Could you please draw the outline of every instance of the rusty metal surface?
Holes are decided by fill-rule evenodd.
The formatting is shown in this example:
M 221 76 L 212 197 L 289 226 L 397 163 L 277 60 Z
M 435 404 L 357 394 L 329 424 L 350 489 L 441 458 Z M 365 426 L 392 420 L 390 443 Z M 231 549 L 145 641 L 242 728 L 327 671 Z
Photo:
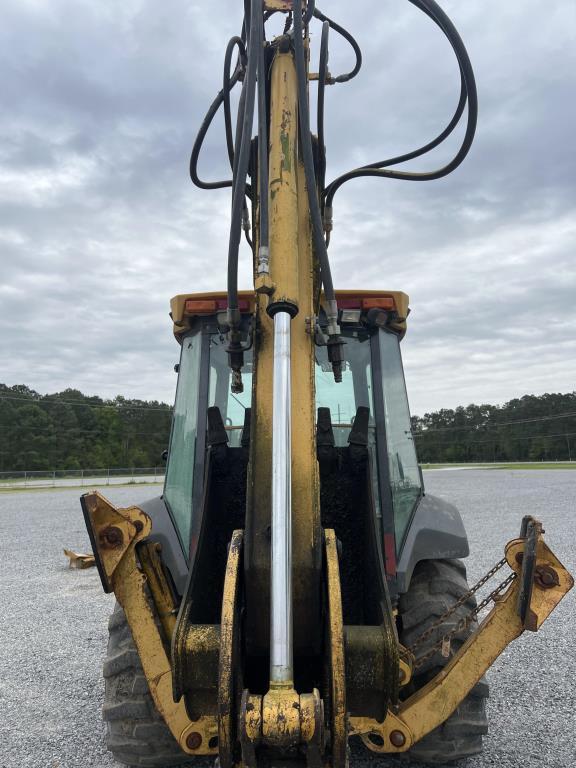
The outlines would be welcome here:
M 284 12 L 290 12 L 293 7 L 293 0 L 264 0 L 264 8 L 268 10 L 276 10 Z M 302 7 L 304 8 L 306 4 L 306 0 L 302 0 Z
M 249 690 L 244 690 L 242 695 L 239 716 L 239 738 L 241 746 L 242 761 L 246 768 L 256 768 L 257 763 L 256 750 L 260 743 L 261 737 L 262 707 L 261 696 L 250 694 Z
M 169 648 L 176 621 L 177 606 L 162 569 L 160 554 L 161 544 L 144 541 L 137 546 L 137 553 L 141 566 L 145 574 L 165 637 L 167 648 Z
M 181 655 L 179 669 L 180 675 L 179 684 L 183 692 L 187 713 L 191 720 L 196 721 L 199 717 L 208 715 L 213 717 L 217 717 L 218 705 L 218 687 L 220 644 L 220 625 L 194 624 L 189 624 L 185 629 L 182 635 Z
M 510 642 L 522 634 L 526 628 L 516 608 L 521 581 L 516 577 L 503 595 L 497 596 L 494 606 L 475 633 L 471 635 L 442 671 L 425 686 L 401 704 L 396 712 L 389 712 L 384 722 L 380 723 L 370 718 L 351 717 L 351 732 L 360 735 L 366 745 L 373 751 L 381 753 L 406 751 L 414 742 L 419 740 L 447 719 Z M 539 535 L 537 545 L 537 566 L 555 574 L 557 582 L 540 586 L 535 577 L 529 609 L 535 629 L 539 628 L 565 595 L 573 586 L 574 580 Z M 517 556 L 523 553 L 526 540 L 522 538 L 513 540 L 506 545 L 505 556 L 508 564 L 518 575 L 521 571 L 522 558 Z
M 104 573 L 109 581 L 109 585 L 125 612 L 155 706 L 184 752 L 190 754 L 217 755 L 217 735 L 218 731 L 216 717 L 203 716 L 193 723 L 188 716 L 183 700 L 173 702 L 171 666 L 164 639 L 159 630 L 160 620 L 149 590 L 148 580 L 137 559 L 136 546 L 148 537 L 151 531 L 151 519 L 137 507 L 117 509 L 97 491 L 83 496 L 83 504 L 92 542 L 106 542 L 104 547 L 96 546 L 95 553 Z M 101 533 L 111 527 L 118 527 L 123 533 L 122 543 L 112 548 Z
M 285 685 L 277 684 L 273 687 L 262 697 L 262 724 L 261 729 L 262 739 L 266 744 L 279 749 L 296 746 L 300 743 L 300 715 L 299 696 L 290 682 Z
M 296 78 L 293 59 L 290 54 L 276 53 L 271 72 L 270 163 L 270 276 L 275 285 L 273 297 L 260 293 L 257 298 L 257 332 L 254 362 L 252 423 L 246 518 L 245 562 L 247 611 L 246 620 L 246 641 L 250 652 L 267 653 L 269 645 L 270 607 L 270 510 L 271 488 L 273 324 L 266 311 L 269 301 L 288 300 L 300 308 L 291 325 L 292 460 L 294 650 L 300 652 L 320 643 L 319 599 L 322 552 L 321 545 L 318 468 L 315 453 L 315 403 L 313 338 L 307 331 L 306 318 L 314 314 L 315 268 L 312 251 L 303 169 L 298 159 Z
M 241 690 L 237 691 L 236 679 L 239 669 L 239 642 L 238 638 L 239 624 L 238 598 L 242 563 L 243 531 L 238 530 L 233 533 L 229 550 L 225 576 L 220 629 L 220 645 L 218 679 L 218 726 L 219 758 L 221 768 L 232 768 L 235 762 L 234 751 L 236 740 L 239 694 Z
M 344 631 L 342 615 L 342 605 L 338 559 L 337 541 L 335 533 L 332 529 L 325 529 L 326 570 L 327 582 L 329 659 L 330 673 L 330 723 L 332 768 L 340 768 L 348 764 L 348 752 L 347 748 L 348 734 L 348 723 L 346 697 L 346 685 Z
M 361 626 L 345 625 L 346 694 L 348 711 L 351 716 L 358 715 L 369 716 L 377 720 L 382 720 L 386 717 L 388 697 L 386 670 L 391 661 L 387 658 L 384 634 L 381 626 Z M 411 677 L 411 666 L 406 649 L 402 648 L 404 658 L 399 660 L 398 680 L 400 685 L 406 685 Z
M 319 691 L 315 689 L 310 693 L 299 695 L 290 683 L 274 683 L 264 696 L 250 694 L 247 689 L 243 693 L 240 709 L 239 728 L 243 764 L 249 768 L 255 768 L 259 762 L 258 748 L 266 748 L 266 765 L 272 757 L 281 761 L 288 756 L 294 758 L 294 754 L 305 753 L 307 768 L 319 768 L 326 763 L 324 729 L 324 710 Z
M 93 549 L 104 590 L 108 593 L 114 591 L 114 578 L 116 570 L 124 556 L 135 540 L 137 534 L 142 532 L 145 525 L 150 529 L 150 522 L 148 517 L 136 507 L 131 507 L 120 511 L 107 501 L 103 495 L 96 491 L 91 493 L 84 494 L 81 499 L 85 520 L 90 536 Z

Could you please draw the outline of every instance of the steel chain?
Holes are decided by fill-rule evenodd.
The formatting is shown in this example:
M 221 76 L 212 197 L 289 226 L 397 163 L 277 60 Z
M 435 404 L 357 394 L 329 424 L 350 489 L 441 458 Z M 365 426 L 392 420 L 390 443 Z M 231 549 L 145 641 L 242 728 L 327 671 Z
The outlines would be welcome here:
M 467 628 L 481 611 L 501 593 L 516 577 L 516 573 L 512 572 L 509 576 L 498 585 L 486 598 L 473 608 L 458 623 L 451 631 L 444 635 L 422 656 L 416 659 L 413 668 L 417 669 L 430 659 L 447 644 L 449 645 L 452 638 Z M 503 558 L 484 575 L 476 584 L 463 595 L 425 631 L 415 640 L 408 650 L 416 657 L 415 650 L 430 638 L 458 608 L 462 606 L 489 580 L 506 564 L 507 560 Z

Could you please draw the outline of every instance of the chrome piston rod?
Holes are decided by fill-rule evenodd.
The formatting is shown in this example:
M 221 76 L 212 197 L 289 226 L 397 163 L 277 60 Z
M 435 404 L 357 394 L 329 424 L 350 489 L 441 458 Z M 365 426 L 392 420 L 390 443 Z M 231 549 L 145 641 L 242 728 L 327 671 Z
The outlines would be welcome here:
M 270 677 L 272 683 L 293 681 L 292 606 L 292 520 L 291 497 L 291 410 L 290 313 L 279 311 L 274 316 L 273 391 L 272 474 L 271 549 L 271 624 Z

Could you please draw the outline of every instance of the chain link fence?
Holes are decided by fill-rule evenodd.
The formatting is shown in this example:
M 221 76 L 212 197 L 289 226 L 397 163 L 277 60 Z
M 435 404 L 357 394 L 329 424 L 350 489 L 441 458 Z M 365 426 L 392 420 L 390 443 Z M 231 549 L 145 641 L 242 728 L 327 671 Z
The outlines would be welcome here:
M 25 471 L 0 472 L 0 489 L 57 487 L 78 486 L 76 487 L 136 484 L 146 484 L 163 483 L 164 479 L 165 467 L 134 468 L 81 469 L 77 470 Z

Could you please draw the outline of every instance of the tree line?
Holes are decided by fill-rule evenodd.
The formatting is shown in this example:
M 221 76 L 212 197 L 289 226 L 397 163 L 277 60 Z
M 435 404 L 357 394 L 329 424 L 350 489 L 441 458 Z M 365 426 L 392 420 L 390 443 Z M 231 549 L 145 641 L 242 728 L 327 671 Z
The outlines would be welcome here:
M 24 385 L 8 386 L 0 384 L 0 471 L 94 469 L 162 466 L 161 456 L 169 441 L 172 407 L 161 402 L 127 399 L 121 396 L 109 400 L 94 396 L 88 396 L 75 389 L 67 389 L 58 393 L 42 395 Z M 412 431 L 421 463 L 565 460 L 576 458 L 576 392 L 564 394 L 527 395 L 500 405 L 476 405 L 447 409 L 412 417 Z
M 128 399 L 118 396 L 111 400 L 85 395 L 76 389 L 67 389 L 56 394 L 41 395 L 24 385 L 8 386 L 0 384 L 0 471 L 84 469 L 94 469 L 162 466 L 161 454 L 168 446 L 172 407 L 160 402 Z
M 445 409 L 412 418 L 412 431 L 421 463 L 526 461 L 564 461 L 576 458 L 576 392 L 564 394 L 525 395 L 501 405 L 470 405 L 453 409 Z

